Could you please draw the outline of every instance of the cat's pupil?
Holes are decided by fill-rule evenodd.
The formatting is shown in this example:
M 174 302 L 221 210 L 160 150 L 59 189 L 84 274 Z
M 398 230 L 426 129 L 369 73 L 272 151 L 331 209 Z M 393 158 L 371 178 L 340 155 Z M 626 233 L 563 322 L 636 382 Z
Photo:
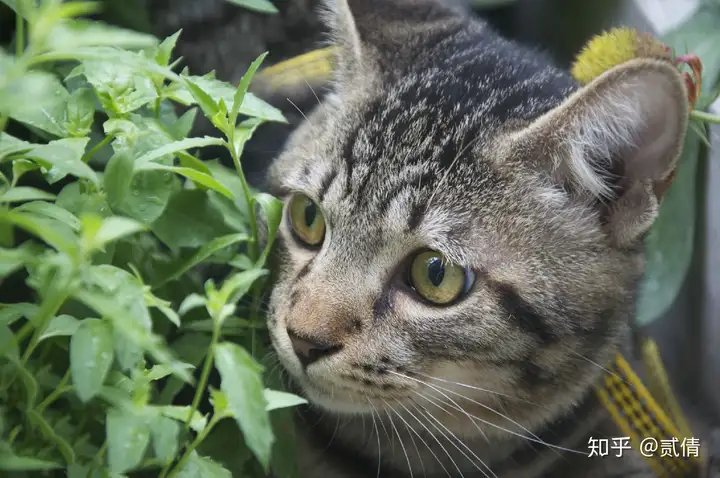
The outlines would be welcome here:
M 317 210 L 316 206 L 313 202 L 308 200 L 305 207 L 304 214 L 304 219 L 307 226 L 311 227 L 314 222 L 316 218 Z
M 427 261 L 428 277 L 431 283 L 436 287 L 437 287 L 443 282 L 445 270 L 441 258 L 433 257 Z

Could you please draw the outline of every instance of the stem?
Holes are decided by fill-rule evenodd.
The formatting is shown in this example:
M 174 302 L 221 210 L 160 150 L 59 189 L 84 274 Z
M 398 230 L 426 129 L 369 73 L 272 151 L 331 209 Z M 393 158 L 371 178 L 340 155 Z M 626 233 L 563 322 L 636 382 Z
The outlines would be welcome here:
M 108 144 L 114 139 L 114 135 L 107 135 L 102 141 L 97 144 L 89 151 L 82 156 L 82 161 L 87 164 L 97 152 L 102 148 Z
M 699 120 L 707 123 L 711 123 L 720 124 L 720 115 L 716 115 L 706 112 L 694 110 L 690 114 L 691 118 Z
M 21 1 L 16 4 L 18 11 L 16 15 L 16 57 L 19 58 L 23 55 L 25 41 L 24 28 L 24 20 L 22 14 L 22 10 L 23 2 Z
M 8 115 L 3 113 L 4 114 L 0 114 L 0 132 L 1 134 L 4 130 L 6 126 L 8 119 Z
M 50 322 L 70 295 L 69 291 L 65 290 L 57 290 L 54 288 L 50 290 L 52 300 L 44 300 L 42 305 L 36 316 L 25 325 L 32 324 L 36 324 L 35 330 L 25 351 L 22 358 L 23 365 L 25 365 L 30 356 L 37 346 L 41 335 L 45 330 Z
M 217 415 L 214 415 L 208 424 L 190 445 L 188 446 L 183 455 L 176 465 L 168 475 L 167 471 L 170 465 L 171 464 L 166 465 L 166 466 L 161 473 L 159 478 L 171 478 L 177 474 L 185 463 L 189 459 L 191 454 L 203 441 L 207 437 L 214 427 L 220 420 Z
M 46 408 L 53 403 L 64 393 L 72 389 L 72 387 L 67 386 L 67 382 L 69 381 L 70 377 L 70 370 L 68 369 L 58 385 L 40 404 L 37 408 L 38 413 L 42 413 L 44 410 Z
M 256 263 L 259 258 L 259 253 L 258 249 L 259 241 L 259 237 L 257 223 L 253 201 L 249 186 L 244 175 L 238 154 L 235 146 L 234 135 L 235 129 L 230 127 L 230 133 L 226 145 L 230 151 L 237 172 L 241 180 L 243 191 L 250 215 L 250 220 L 251 232 L 253 241 L 250 242 L 248 253 L 252 262 Z M 249 321 L 253 324 L 257 323 L 261 289 L 255 284 L 252 288 L 253 297 Z M 251 356 L 255 357 L 256 353 L 256 330 L 254 326 L 251 330 Z
M 186 431 L 190 429 L 190 425 L 193 417 L 198 408 L 200 400 L 207 384 L 213 361 L 213 353 L 215 344 L 219 341 L 221 328 L 218 321 L 214 320 L 213 332 L 210 347 L 205 359 L 200 379 L 195 392 L 191 406 L 191 409 L 185 427 Z

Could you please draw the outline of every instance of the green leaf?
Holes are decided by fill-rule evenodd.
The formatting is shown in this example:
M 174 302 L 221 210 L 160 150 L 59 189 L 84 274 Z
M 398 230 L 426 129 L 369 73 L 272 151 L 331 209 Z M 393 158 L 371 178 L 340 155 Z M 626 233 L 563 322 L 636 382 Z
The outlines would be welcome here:
M 232 234 L 214 239 L 200 248 L 191 256 L 185 260 L 179 263 L 166 275 L 157 281 L 153 288 L 158 288 L 166 283 L 176 279 L 184 274 L 192 268 L 200 264 L 214 254 L 222 250 L 235 244 L 249 240 L 249 236 L 245 234 Z
M 155 454 L 164 464 L 170 461 L 175 457 L 179 447 L 179 437 L 181 429 L 180 425 L 176 420 L 163 416 L 158 416 L 153 419 L 151 426 L 152 443 Z
M 123 150 L 114 154 L 108 162 L 106 166 L 103 182 L 104 187 L 109 205 L 115 210 L 119 210 L 125 202 L 126 197 L 131 193 L 131 185 L 133 177 L 134 167 L 134 162 L 132 157 L 127 150 Z
M 306 399 L 293 394 L 275 390 L 265 389 L 264 394 L 267 404 L 266 409 L 269 411 L 277 409 L 292 407 L 308 403 Z
M 172 197 L 161 217 L 156 220 L 151 226 L 152 230 L 165 244 L 174 249 L 185 247 L 199 248 L 217 237 L 233 233 L 225 224 L 222 215 L 213 207 L 205 191 L 197 190 L 182 190 Z
M 56 204 L 40 201 L 35 202 L 29 202 L 21 205 L 15 208 L 15 211 L 34 214 L 43 217 L 59 221 L 76 231 L 80 229 L 80 220 L 74 215 L 66 209 Z
M 4 132 L 0 132 L 0 161 L 6 157 L 33 149 L 36 146 L 32 144 L 14 137 Z
M 238 115 L 251 81 L 256 72 L 266 57 L 267 55 L 267 51 L 258 57 L 250 66 L 245 74 L 242 78 L 235 93 L 234 99 L 230 113 L 229 120 L 230 124 L 234 126 L 237 121 Z
M 75 318 L 69 315 L 64 314 L 55 317 L 51 320 L 48 326 L 40 336 L 40 341 L 50 338 L 60 336 L 73 336 L 79 328 L 82 322 Z
M 80 400 L 87 402 L 99 392 L 104 382 L 113 360 L 113 345 L 112 332 L 108 324 L 103 321 L 95 319 L 88 319 L 83 321 L 71 338 L 70 347 L 70 369 L 75 392 Z
M 247 445 L 267 472 L 274 438 L 267 410 L 267 403 L 264 396 L 264 389 L 261 376 L 262 368 L 244 349 L 237 345 L 229 342 L 215 344 L 214 350 L 216 367 L 220 373 L 222 390 L 227 396 L 229 409 L 233 412 L 236 421 L 244 436 Z
M 191 407 L 189 406 L 161 406 L 163 407 L 158 407 L 161 414 L 164 416 L 183 423 L 187 422 L 189 415 L 190 417 Z M 195 410 L 190 421 L 190 428 L 197 433 L 202 432 L 207 425 L 207 417 L 196 410 Z
M 227 125 L 220 116 L 221 114 L 221 110 L 219 104 L 207 93 L 193 81 L 185 77 L 184 81 L 185 87 L 190 93 L 195 102 L 199 105 L 204 114 L 212 123 L 223 131 L 227 131 Z
M 232 478 L 233 475 L 219 464 L 207 457 L 200 456 L 197 452 L 192 451 L 187 461 L 175 476 L 179 478 Z
M 28 318 L 34 317 L 39 307 L 35 304 L 29 303 L 14 303 L 12 304 L 0 304 L 0 324 L 5 325 L 11 325 L 17 320 L 23 317 Z
M 185 83 L 176 82 L 171 84 L 166 91 L 165 95 L 172 100 L 187 106 L 198 104 L 209 119 L 220 112 L 218 104 L 221 98 L 227 104 L 233 105 L 236 89 L 231 84 L 216 79 L 212 73 L 201 77 L 197 76 L 190 76 L 186 77 L 189 81 Z M 240 114 L 251 117 L 255 117 L 274 122 L 287 122 L 281 111 L 247 91 L 240 109 Z
M 189 136 L 191 132 L 197 115 L 198 109 L 194 107 L 187 110 L 176 122 L 167 128 L 175 140 L 181 140 Z
M 19 359 L 19 346 L 15 337 L 13 333 L 8 326 L 4 325 L 0 325 L 0 356 L 3 356 L 15 359 Z
M 155 59 L 158 64 L 164 66 L 168 66 L 172 57 L 172 53 L 175 47 L 182 30 L 180 30 L 163 40 L 157 48 L 155 56 Z
M 19 472 L 35 470 L 50 470 L 64 468 L 64 465 L 50 461 L 27 456 L 19 456 L 14 454 L 8 450 L 0 450 L 0 470 L 9 471 L 15 471 Z
M 97 175 L 87 164 L 82 161 L 82 157 L 89 139 L 85 138 L 69 138 L 53 141 L 46 145 L 40 146 L 27 153 L 27 157 L 39 163 L 44 167 L 49 168 L 48 175 L 50 184 L 59 181 L 69 174 L 73 175 L 79 178 L 83 178 L 91 180 L 94 184 L 100 184 Z
M 638 325 L 646 325 L 660 317 L 666 312 L 675 300 L 684 282 L 691 262 L 695 237 L 697 194 L 697 167 L 700 160 L 701 144 L 700 136 L 695 131 L 689 131 L 687 135 L 674 182 L 665 194 L 660 207 L 658 217 L 646 238 L 645 273 L 640 286 L 635 320 Z
M 15 81 L 11 81 L 0 93 L 0 110 L 11 118 L 55 136 L 65 136 L 66 132 L 63 126 L 65 118 L 66 105 L 69 94 L 58 78 L 51 74 L 40 71 L 29 71 Z M 32 101 L 18 101 L 18 98 L 32 99 Z
M 73 254 L 77 251 L 76 238 L 70 229 L 60 222 L 47 218 L 39 217 L 32 214 L 20 213 L 16 211 L 6 212 L 0 211 L 0 223 L 4 222 L 13 224 L 19 227 L 38 237 L 56 249 L 69 254 Z
M 227 0 L 229 2 L 257 12 L 273 14 L 278 13 L 277 8 L 268 0 Z
M 278 199 L 266 193 L 261 193 L 255 196 L 255 199 L 261 206 L 265 215 L 266 223 L 268 230 L 268 235 L 267 244 L 257 264 L 258 267 L 263 267 L 273 247 L 279 225 L 282 218 L 283 203 Z
M 218 146 L 223 145 L 224 141 L 219 138 L 206 136 L 202 138 L 188 138 L 180 141 L 176 141 L 150 152 L 139 158 L 136 161 L 138 168 L 151 161 L 153 161 L 166 155 L 188 150 L 189 149 L 209 146 L 213 145 Z
M 96 21 L 74 19 L 62 21 L 56 24 L 48 34 L 47 45 L 53 50 L 69 50 L 87 46 L 109 46 L 131 50 L 136 49 L 150 48 L 158 45 L 158 39 L 151 35 L 113 26 Z
M 83 62 L 81 69 L 88 82 L 91 84 L 100 103 L 110 116 L 124 116 L 155 100 L 159 96 L 151 79 L 145 76 L 132 65 L 107 59 L 108 60 L 88 60 Z
M 240 300 L 249 290 L 256 280 L 263 276 L 267 275 L 268 271 L 264 269 L 253 269 L 240 272 L 234 274 L 225 280 L 218 294 L 218 298 L 222 304 L 232 304 Z
M 65 122 L 63 126 L 69 135 L 78 137 L 89 135 L 93 121 L 95 112 L 95 98 L 91 90 L 87 88 L 79 88 L 72 93 L 68 99 Z
M 134 220 L 128 218 L 117 216 L 106 218 L 102 220 L 98 228 L 93 236 L 89 241 L 88 246 L 89 249 L 101 249 L 107 244 L 128 236 L 135 234 L 146 229 L 144 225 Z M 82 220 L 86 221 L 91 218 L 85 216 Z
M 200 185 L 218 192 L 229 198 L 233 198 L 234 197 L 231 191 L 229 190 L 222 184 L 211 176 L 202 172 L 190 168 L 165 166 L 161 164 L 153 163 L 147 163 L 138 167 L 138 170 L 161 170 L 173 172 L 181 175 Z
M 143 458 L 150 439 L 150 434 L 147 416 L 143 416 L 131 410 L 119 409 L 112 409 L 107 413 L 106 427 L 108 458 L 108 464 L 111 472 L 118 473 L 123 473 L 136 467 Z
M 0 202 L 17 202 L 37 200 L 53 200 L 57 197 L 55 195 L 32 187 L 17 186 L 10 189 L 0 196 Z

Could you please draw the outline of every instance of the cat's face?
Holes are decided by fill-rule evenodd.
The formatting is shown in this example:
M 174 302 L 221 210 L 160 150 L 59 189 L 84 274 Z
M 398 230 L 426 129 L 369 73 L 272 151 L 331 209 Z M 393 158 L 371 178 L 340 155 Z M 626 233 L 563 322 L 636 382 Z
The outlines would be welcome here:
M 378 410 L 448 405 L 464 396 L 463 409 L 496 424 L 498 407 L 526 426 L 548 418 L 577 399 L 597 376 L 622 339 L 633 311 L 636 284 L 642 273 L 642 235 L 653 221 L 658 204 L 651 183 L 664 180 L 673 167 L 684 132 L 687 108 L 681 77 L 665 62 L 647 59 L 584 89 L 531 54 L 501 40 L 485 28 L 428 1 L 359 1 L 339 2 L 331 18 L 346 57 L 341 61 L 337 90 L 293 136 L 284 154 L 272 165 L 271 189 L 286 202 L 278 239 L 280 275 L 271 297 L 269 327 L 279 359 L 312 403 L 334 412 L 367 413 Z M 668 110 L 676 116 L 653 120 L 647 115 Z

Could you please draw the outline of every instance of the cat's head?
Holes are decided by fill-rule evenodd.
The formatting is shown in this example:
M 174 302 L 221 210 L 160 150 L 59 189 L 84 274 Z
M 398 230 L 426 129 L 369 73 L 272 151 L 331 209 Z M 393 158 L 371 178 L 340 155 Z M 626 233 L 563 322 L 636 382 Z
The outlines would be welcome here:
M 476 415 L 497 423 L 493 410 L 500 406 L 515 419 L 530 424 L 549 418 L 581 396 L 619 346 L 634 312 L 635 290 L 642 273 L 642 240 L 657 215 L 658 202 L 676 164 L 687 124 L 688 106 L 682 77 L 668 60 L 638 59 L 609 71 L 587 86 L 579 87 L 567 73 L 550 66 L 540 55 L 499 38 L 486 26 L 431 0 L 338 0 L 328 4 L 328 18 L 341 49 L 335 90 L 296 132 L 269 172 L 272 190 L 286 202 L 279 234 L 280 274 L 271 299 L 269 329 L 280 360 L 312 403 L 334 412 L 365 413 L 390 406 L 399 411 L 415 402 L 429 408 L 454 399 Z

